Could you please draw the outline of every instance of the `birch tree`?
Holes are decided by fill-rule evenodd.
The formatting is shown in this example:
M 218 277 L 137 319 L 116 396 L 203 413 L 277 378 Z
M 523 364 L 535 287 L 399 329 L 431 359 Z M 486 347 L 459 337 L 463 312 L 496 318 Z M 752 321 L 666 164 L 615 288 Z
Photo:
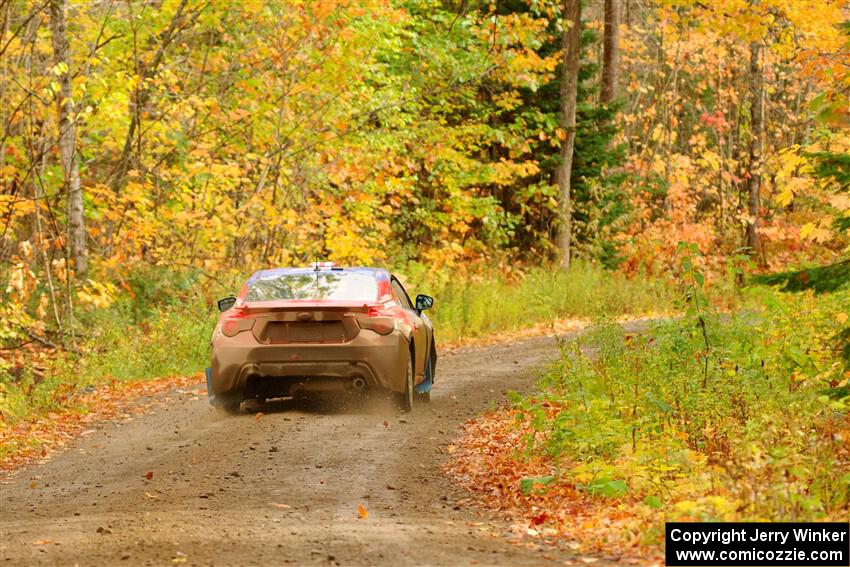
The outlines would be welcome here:
M 74 121 L 75 110 L 71 82 L 69 44 L 66 26 L 65 9 L 65 0 L 51 0 L 49 4 L 50 22 L 52 38 L 54 70 L 59 86 L 57 101 L 58 117 L 58 145 L 68 206 L 68 240 L 75 272 L 78 277 L 85 277 L 88 268 L 83 199 L 76 146 L 76 131 Z

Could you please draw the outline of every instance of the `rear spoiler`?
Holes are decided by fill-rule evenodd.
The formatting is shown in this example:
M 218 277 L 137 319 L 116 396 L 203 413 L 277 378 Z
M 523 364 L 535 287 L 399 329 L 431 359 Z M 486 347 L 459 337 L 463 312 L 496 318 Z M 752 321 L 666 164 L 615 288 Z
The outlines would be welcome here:
M 321 300 L 277 300 L 273 301 L 246 302 L 240 307 L 241 313 L 248 314 L 275 312 L 306 311 L 340 311 L 360 313 L 368 313 L 371 307 L 378 305 L 364 302 Z

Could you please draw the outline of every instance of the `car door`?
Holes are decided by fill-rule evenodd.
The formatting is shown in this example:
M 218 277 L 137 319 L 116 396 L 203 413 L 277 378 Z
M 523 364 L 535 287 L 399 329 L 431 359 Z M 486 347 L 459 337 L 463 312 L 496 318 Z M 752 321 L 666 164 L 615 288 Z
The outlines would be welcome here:
M 424 376 L 425 370 L 425 366 L 430 344 L 432 333 L 431 324 L 425 317 L 417 312 L 409 296 L 397 278 L 393 275 L 390 282 L 394 297 L 404 311 L 412 325 L 412 337 L 414 344 L 414 348 L 416 359 L 414 368 L 417 378 Z

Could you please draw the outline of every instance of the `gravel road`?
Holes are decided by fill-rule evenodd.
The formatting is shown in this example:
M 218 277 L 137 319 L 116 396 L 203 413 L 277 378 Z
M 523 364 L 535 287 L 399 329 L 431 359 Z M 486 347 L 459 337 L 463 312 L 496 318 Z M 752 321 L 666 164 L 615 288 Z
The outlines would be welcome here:
M 274 402 L 261 407 L 262 415 L 225 416 L 209 407 L 199 387 L 195 395 L 171 394 L 172 401 L 128 422 L 106 424 L 49 461 L 20 470 L 0 483 L 0 565 L 272 565 L 295 564 L 354 565 L 561 565 L 568 557 L 550 549 L 532 549 L 508 543 L 499 520 L 455 504 L 466 496 L 440 472 L 447 444 L 458 435 L 462 422 L 502 399 L 505 389 L 529 389 L 538 368 L 558 353 L 553 338 L 539 338 L 501 345 L 463 349 L 441 357 L 431 403 L 418 405 L 411 414 L 398 414 L 387 399 L 337 404 Z M 360 519 L 358 509 L 362 504 L 369 516 Z

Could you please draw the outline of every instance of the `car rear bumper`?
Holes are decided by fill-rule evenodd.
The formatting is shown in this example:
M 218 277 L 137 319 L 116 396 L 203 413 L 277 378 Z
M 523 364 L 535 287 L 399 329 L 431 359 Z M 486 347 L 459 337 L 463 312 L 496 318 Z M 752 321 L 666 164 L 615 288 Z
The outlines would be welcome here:
M 286 395 L 346 388 L 357 378 L 365 379 L 367 385 L 399 392 L 404 390 L 405 365 L 409 363 L 409 343 L 400 332 L 394 331 L 387 335 L 382 335 L 364 328 L 349 343 L 316 343 L 259 344 L 250 332 L 244 332 L 232 337 L 218 336 L 213 343 L 212 365 L 207 387 L 213 404 L 276 392 Z

